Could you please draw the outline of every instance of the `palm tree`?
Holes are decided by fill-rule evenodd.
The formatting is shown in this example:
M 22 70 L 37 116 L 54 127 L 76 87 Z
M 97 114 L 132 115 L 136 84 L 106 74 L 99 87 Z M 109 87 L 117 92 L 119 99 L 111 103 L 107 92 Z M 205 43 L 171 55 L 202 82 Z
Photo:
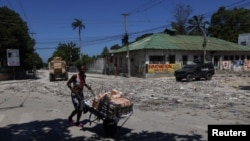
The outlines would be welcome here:
M 206 25 L 210 24 L 209 23 L 208 21 L 204 21 L 204 16 L 202 15 L 198 15 L 200 16 L 193 16 L 193 18 L 188 20 L 188 24 L 189 26 L 187 28 L 188 33 L 195 35 L 203 35 L 204 39 L 202 46 L 203 46 L 204 51 L 203 58 L 204 63 L 206 60 L 205 55 L 206 57 L 206 52 L 207 36 Z
M 202 15 L 198 15 L 200 16 L 192 16 L 194 17 L 188 20 L 188 25 L 187 29 L 188 33 L 195 35 L 202 35 L 206 34 L 206 25 L 210 24 L 209 23 L 208 21 L 204 21 L 204 16 Z
M 82 45 L 81 38 L 81 33 L 82 29 L 85 29 L 85 26 L 83 22 L 81 21 L 83 20 L 78 19 L 74 19 L 74 22 L 72 22 L 72 26 L 73 30 L 77 29 L 78 28 L 79 41 L 80 45 L 79 50 L 79 56 L 81 60 L 81 43 Z

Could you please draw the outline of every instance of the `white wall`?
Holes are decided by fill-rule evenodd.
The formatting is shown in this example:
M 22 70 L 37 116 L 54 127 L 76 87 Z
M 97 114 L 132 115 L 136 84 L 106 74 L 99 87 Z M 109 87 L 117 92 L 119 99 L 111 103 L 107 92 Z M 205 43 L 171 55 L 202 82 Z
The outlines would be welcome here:
M 250 46 L 250 33 L 246 33 L 244 34 L 239 34 L 238 39 L 238 44 L 242 44 L 242 42 L 245 42 L 246 44 L 246 46 Z

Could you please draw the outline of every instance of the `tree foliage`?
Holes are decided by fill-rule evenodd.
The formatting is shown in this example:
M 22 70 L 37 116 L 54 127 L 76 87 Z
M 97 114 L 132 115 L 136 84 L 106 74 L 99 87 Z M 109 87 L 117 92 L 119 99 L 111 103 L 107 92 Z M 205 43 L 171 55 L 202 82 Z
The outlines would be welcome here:
M 209 29 L 208 29 L 211 35 L 211 36 L 225 40 L 237 43 L 238 41 L 238 35 L 242 33 L 249 33 L 250 31 L 250 11 L 249 9 L 239 8 L 241 9 L 236 8 L 232 9 L 227 9 L 224 7 L 220 7 L 217 12 L 212 15 L 210 23 L 211 23 Z
M 56 49 L 53 53 L 51 57 L 48 60 L 48 62 L 52 60 L 54 57 L 59 56 L 57 57 L 62 57 L 63 61 L 64 59 L 68 65 L 73 65 L 78 59 L 79 61 L 79 54 L 78 56 L 79 49 L 76 45 L 75 43 L 71 42 L 69 43 L 59 43 L 57 48 Z
M 129 40 L 129 35 L 126 33 L 125 33 L 122 39 L 122 45 L 127 45 L 129 43 L 128 38 Z
M 71 25 L 73 29 L 73 30 L 78 29 L 79 43 L 80 43 L 79 47 L 80 45 L 79 49 L 80 47 L 79 54 L 81 57 L 81 41 L 82 43 L 81 38 L 81 33 L 82 29 L 85 29 L 85 25 L 82 20 L 78 19 L 75 18 Z
M 35 53 L 32 53 L 28 55 L 27 56 L 26 60 L 25 60 L 29 66 L 36 66 L 37 69 L 39 69 L 43 67 L 43 62 L 38 53 L 34 52 Z
M 86 54 L 84 55 L 83 55 L 81 60 L 77 60 L 75 63 L 75 66 L 83 65 L 88 66 L 88 64 L 94 63 L 92 62 L 98 58 L 95 56 L 90 57 L 90 56 Z
M 92 62 L 95 58 L 93 55 L 93 58 L 89 56 L 86 54 L 82 56 L 82 64 L 86 65 Z
M 112 46 L 111 45 L 110 50 L 116 50 L 122 47 L 118 44 L 116 44 Z
M 198 15 L 200 16 L 192 16 L 194 17 L 188 20 L 187 32 L 192 35 L 202 35 L 206 34 L 207 36 L 207 32 L 206 25 L 209 25 L 209 22 L 204 20 L 204 16 L 202 15 Z
M 186 26 L 188 19 L 191 14 L 193 10 L 191 9 L 193 8 L 188 5 L 184 5 L 183 3 L 178 3 L 174 8 L 173 15 L 174 19 L 175 20 L 171 22 L 171 24 L 172 28 L 177 30 L 177 33 L 182 34 L 186 34 Z
M 38 66 L 42 66 L 42 60 L 39 56 L 35 51 L 34 47 L 35 43 L 35 40 L 31 38 L 29 34 L 29 30 L 27 24 L 21 19 L 20 15 L 7 7 L 3 6 L 5 7 L 0 7 L 0 56 L 1 66 L 3 67 L 7 67 L 8 69 L 7 62 L 6 49 L 17 49 L 19 50 L 20 62 L 21 66 L 18 68 L 26 70 L 31 69 L 35 66 L 38 68 L 40 67 Z
M 66 61 L 67 65 L 72 66 L 77 66 L 82 64 L 86 65 L 93 62 L 96 58 L 95 56 L 89 57 L 91 56 L 86 55 L 86 54 L 82 56 L 82 58 L 80 59 L 78 54 L 79 50 L 79 47 L 76 46 L 76 43 L 71 42 L 69 43 L 59 43 L 57 48 L 56 49 L 53 53 L 52 55 L 48 60 L 48 62 L 52 60 L 55 57 L 62 57 L 62 59 Z
M 105 57 L 109 55 L 109 51 L 107 47 L 104 47 L 101 54 L 101 57 Z
M 72 25 L 73 30 L 78 29 L 79 40 L 81 40 L 81 30 L 86 28 L 85 27 L 85 26 L 82 20 L 78 19 L 74 19 L 74 22 L 73 20 L 71 27 Z

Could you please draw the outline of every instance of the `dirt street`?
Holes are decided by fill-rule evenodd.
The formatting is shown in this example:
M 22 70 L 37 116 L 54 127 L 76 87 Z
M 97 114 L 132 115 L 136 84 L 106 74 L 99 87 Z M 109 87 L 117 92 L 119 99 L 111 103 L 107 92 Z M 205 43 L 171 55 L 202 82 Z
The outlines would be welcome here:
M 133 114 L 117 132 L 113 138 L 106 137 L 103 132 L 102 120 L 98 123 L 88 124 L 89 113 L 82 116 L 82 120 L 86 125 L 82 128 L 74 126 L 69 126 L 67 119 L 73 107 L 71 101 L 70 92 L 66 85 L 66 81 L 61 81 L 49 82 L 48 70 L 39 70 L 38 75 L 39 78 L 34 80 L 20 80 L 0 81 L 0 141 L 47 141 L 53 140 L 62 141 L 73 141 L 82 140 L 94 141 L 98 140 L 115 141 L 180 141 L 207 141 L 207 126 L 210 124 L 250 124 L 250 77 L 246 76 L 228 75 L 216 76 L 210 81 L 176 82 L 174 77 L 154 78 L 127 78 L 119 76 L 92 74 L 87 74 L 87 83 L 91 85 L 95 93 L 110 91 L 115 88 L 120 91 L 134 103 L 133 110 Z M 93 96 L 86 88 L 84 91 L 87 99 Z M 122 118 L 118 123 L 119 128 L 124 121 Z

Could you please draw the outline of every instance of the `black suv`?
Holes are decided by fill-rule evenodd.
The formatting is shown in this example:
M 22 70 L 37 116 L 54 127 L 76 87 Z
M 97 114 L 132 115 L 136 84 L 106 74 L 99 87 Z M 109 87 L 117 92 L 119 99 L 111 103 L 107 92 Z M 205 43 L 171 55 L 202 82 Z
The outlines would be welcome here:
M 198 80 L 202 79 L 200 78 L 205 78 L 207 80 L 211 80 L 211 79 L 215 72 L 214 66 L 211 62 L 209 63 L 200 63 L 188 64 L 183 67 L 180 69 L 175 71 L 174 74 L 176 81 L 181 81 L 182 79 L 186 79 L 188 81 L 192 81 L 193 79 Z

